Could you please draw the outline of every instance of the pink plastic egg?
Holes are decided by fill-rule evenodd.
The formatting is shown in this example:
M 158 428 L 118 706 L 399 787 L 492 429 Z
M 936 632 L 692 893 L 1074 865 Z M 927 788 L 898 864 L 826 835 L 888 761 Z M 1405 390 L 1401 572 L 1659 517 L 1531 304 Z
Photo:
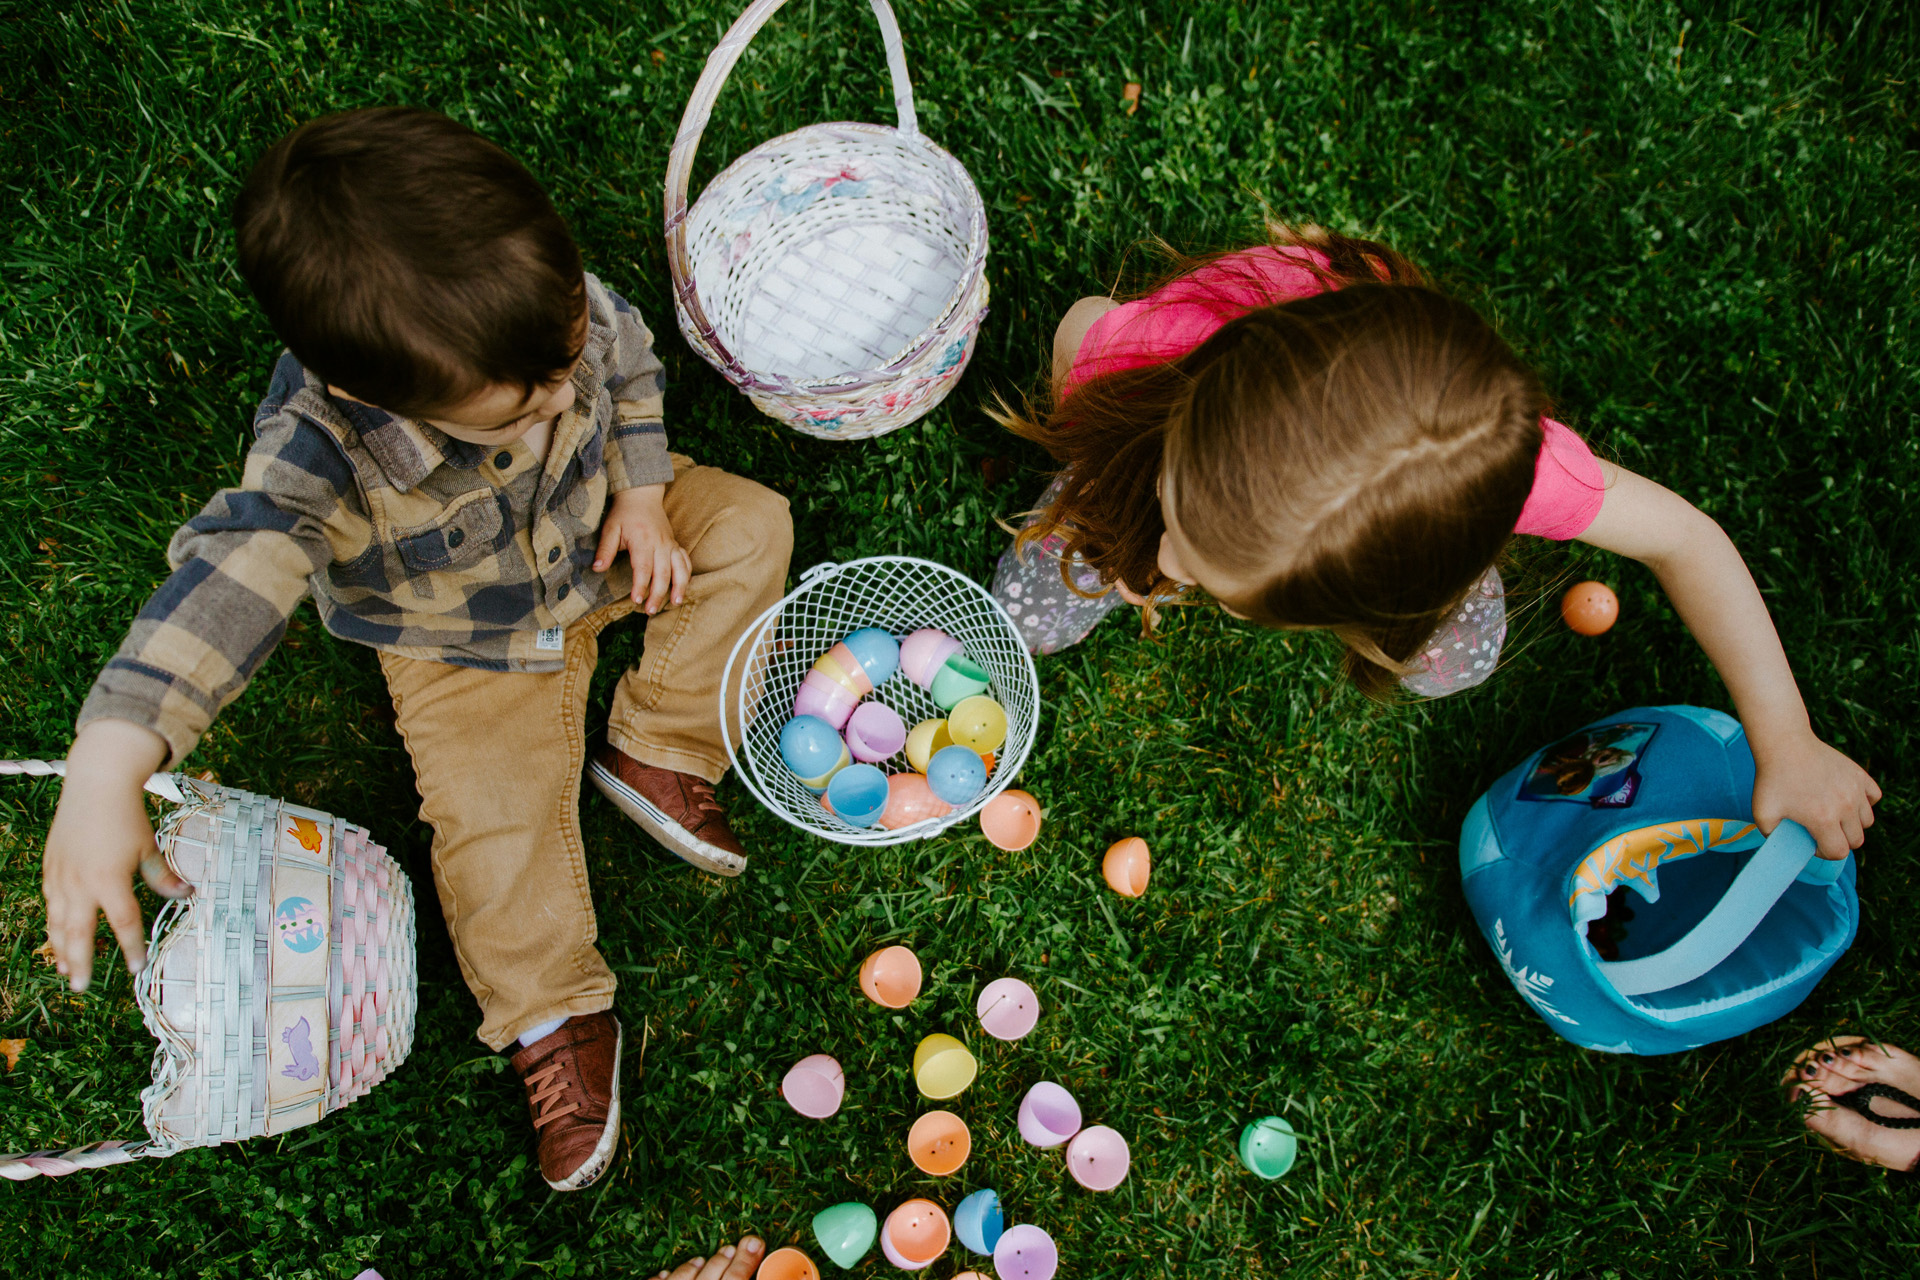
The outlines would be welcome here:
M 911 633 L 901 640 L 900 669 L 912 680 L 923 688 L 930 688 L 932 680 L 950 658 L 962 649 L 961 642 L 938 628 L 922 628 Z
M 873 692 L 873 684 L 857 658 L 844 642 L 838 642 L 817 660 L 813 669 L 821 671 L 848 688 L 860 698 Z
M 888 780 L 890 798 L 878 822 L 882 828 L 894 830 L 950 813 L 952 807 L 934 794 L 925 777 L 917 773 L 904 772 L 891 775 Z

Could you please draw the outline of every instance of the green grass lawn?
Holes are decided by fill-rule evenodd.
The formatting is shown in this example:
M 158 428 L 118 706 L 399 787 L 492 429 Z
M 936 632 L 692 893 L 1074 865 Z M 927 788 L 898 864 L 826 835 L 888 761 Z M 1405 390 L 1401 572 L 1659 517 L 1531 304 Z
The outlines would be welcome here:
M 1862 860 L 1860 940 L 1805 1007 L 1755 1034 L 1676 1057 L 1628 1060 L 1562 1043 L 1516 998 L 1463 907 L 1453 844 L 1470 800 L 1525 752 L 1594 716 L 1643 701 L 1730 704 L 1645 571 L 1578 548 L 1524 547 L 1507 667 L 1488 687 L 1434 704 L 1379 709 L 1338 686 L 1335 644 L 1179 610 L 1156 642 L 1123 616 L 1040 668 L 1047 709 L 1023 782 L 1050 808 L 1044 836 L 1025 854 L 997 853 L 973 829 L 903 848 L 860 852 L 801 836 L 728 787 L 754 866 L 724 884 L 668 861 L 595 797 L 585 811 L 603 937 L 628 1031 L 626 1159 L 593 1191 L 552 1197 L 535 1174 L 519 1084 L 471 1037 L 477 1014 L 427 906 L 417 1047 L 402 1072 L 344 1113 L 294 1135 L 73 1178 L 0 1187 L 0 1265 L 7 1275 L 351 1277 L 645 1274 L 750 1228 L 786 1244 L 828 1203 L 998 1188 L 1013 1219 L 1044 1225 L 1062 1244 L 1064 1277 L 1905 1276 L 1920 1273 L 1920 1184 L 1850 1165 L 1811 1146 L 1770 1088 L 1790 1052 L 1837 1028 L 1920 1044 L 1913 912 L 1919 549 L 1920 27 L 1905 4 L 1458 3 L 905 0 L 899 4 L 924 129 L 971 168 L 991 208 L 993 309 L 967 380 L 928 420 L 868 444 L 817 443 L 771 423 L 687 351 L 674 328 L 660 227 L 662 170 L 684 100 L 738 1 L 0 0 L 0 755 L 59 756 L 90 680 L 164 570 L 167 535 L 238 468 L 276 346 L 234 271 L 226 211 L 253 156 L 296 121 L 343 107 L 400 101 L 442 109 L 500 140 L 547 182 L 598 273 L 641 307 L 663 339 L 674 444 L 793 497 L 797 565 L 891 551 L 938 558 L 984 580 L 1045 467 L 981 412 L 988 394 L 1031 384 L 1061 309 L 1110 285 L 1153 233 L 1194 248 L 1244 242 L 1264 211 L 1386 238 L 1489 313 L 1544 374 L 1563 417 L 1605 453 L 1676 488 L 1727 526 L 1766 591 L 1819 730 L 1874 771 L 1888 794 Z M 123 970 L 75 1000 L 40 959 L 39 856 L 56 790 L 0 785 L 0 1036 L 29 1042 L 0 1085 L 0 1149 L 134 1135 L 151 1051 Z M 429 885 L 411 778 L 372 653 L 331 641 L 304 607 L 281 649 L 188 763 L 232 784 L 321 806 L 368 825 Z M 795 0 L 742 61 L 707 134 L 697 180 L 756 141 L 816 119 L 891 120 L 873 22 L 860 0 Z M 906 1160 L 911 1045 L 930 1030 L 974 1031 L 982 1077 L 955 1105 L 976 1134 L 973 1161 L 936 1186 Z M 1014 1104 L 1036 1078 L 1059 1079 L 1133 1143 L 1130 1181 L 1095 1197 L 1014 1134 Z M 1031 979 L 1048 1006 L 1039 1032 L 1015 1046 L 982 1040 L 969 1013 L 980 984 L 1007 972 Z M 931 963 L 927 994 L 899 1015 L 860 999 L 852 973 L 868 949 L 900 940 Z M 849 1106 L 830 1123 L 799 1121 L 775 1092 L 789 1063 L 821 1049 L 847 1064 Z M 1247 1118 L 1281 1112 L 1306 1136 L 1297 1170 L 1271 1185 L 1240 1171 L 1231 1144 Z M 1564 631 L 1551 600 L 1568 573 L 1615 583 L 1623 619 L 1599 641 Z M 1154 845 L 1153 891 L 1124 902 L 1099 883 L 1098 852 L 1125 833 Z M 598 706 L 639 638 L 626 635 L 603 662 Z

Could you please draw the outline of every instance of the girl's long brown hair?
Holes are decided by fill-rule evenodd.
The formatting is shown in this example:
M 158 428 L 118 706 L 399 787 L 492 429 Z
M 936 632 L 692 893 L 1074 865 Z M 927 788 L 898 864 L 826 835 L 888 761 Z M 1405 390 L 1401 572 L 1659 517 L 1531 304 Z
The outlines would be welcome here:
M 1207 564 L 1253 586 L 1226 603 L 1262 625 L 1330 628 L 1347 646 L 1349 675 L 1370 696 L 1385 696 L 1420 648 L 1502 553 L 1532 485 L 1545 401 L 1537 380 L 1473 309 L 1428 289 L 1419 270 L 1387 246 L 1309 228 L 1274 227 L 1275 247 L 1312 250 L 1293 259 L 1320 277 L 1328 292 L 1259 307 L 1227 323 L 1193 352 L 1166 363 L 1098 375 L 1002 419 L 1009 428 L 1046 448 L 1061 466 L 1062 488 L 1019 543 L 1059 534 L 1068 560 L 1077 557 L 1156 602 L 1180 593 L 1157 565 L 1164 520 L 1159 484 L 1164 469 L 1181 533 Z M 1180 260 L 1176 277 L 1214 260 Z

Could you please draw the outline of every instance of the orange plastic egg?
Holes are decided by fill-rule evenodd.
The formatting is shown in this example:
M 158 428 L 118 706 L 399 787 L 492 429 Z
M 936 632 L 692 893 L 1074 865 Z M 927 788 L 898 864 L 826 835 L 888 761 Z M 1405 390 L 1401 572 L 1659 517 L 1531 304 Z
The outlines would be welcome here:
M 878 822 L 883 829 L 894 830 L 949 813 L 953 807 L 934 794 L 926 778 L 918 773 L 906 772 L 891 775 L 888 780 L 889 798 Z
M 1618 598 L 1610 588 L 1596 580 L 1578 583 L 1568 591 L 1562 601 L 1562 616 L 1570 629 L 1583 636 L 1597 636 L 1607 631 L 1616 621 L 1619 610 Z
M 912 1002 L 920 992 L 923 978 L 922 968 L 915 954 L 907 947 L 894 945 L 875 952 L 864 961 L 859 974 L 860 986 L 869 999 L 887 1008 L 903 1008 Z
M 757 1273 L 757 1280 L 820 1280 L 820 1274 L 814 1263 L 802 1252 L 796 1248 L 789 1247 L 779 1249 L 768 1255 L 762 1263 Z
M 1152 861 L 1146 841 L 1138 837 L 1127 837 L 1111 845 L 1104 856 L 1102 870 L 1104 878 L 1112 889 L 1123 897 L 1138 898 L 1147 891 Z
M 1042 824 L 1041 808 L 1032 795 L 1022 790 L 1010 789 L 993 798 L 980 812 L 979 819 L 983 833 L 991 844 L 1004 851 L 1018 851 L 1029 847 L 1037 837 Z
M 932 1261 L 945 1251 L 951 1239 L 951 1225 L 944 1211 L 930 1200 L 917 1199 L 904 1202 L 888 1216 L 883 1229 L 898 1253 L 910 1263 L 924 1263 Z

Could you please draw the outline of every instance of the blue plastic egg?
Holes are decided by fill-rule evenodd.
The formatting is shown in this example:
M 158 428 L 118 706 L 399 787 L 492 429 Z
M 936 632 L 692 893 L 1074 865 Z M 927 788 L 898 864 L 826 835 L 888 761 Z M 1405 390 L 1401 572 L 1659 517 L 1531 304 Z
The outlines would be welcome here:
M 927 781 L 934 794 L 950 805 L 960 806 L 971 802 L 985 785 L 987 775 L 984 761 L 979 754 L 966 747 L 949 746 L 935 753 L 928 762 Z
M 873 685 L 877 687 L 890 678 L 898 669 L 900 661 L 900 646 L 893 636 L 882 628 L 870 627 L 854 631 L 842 641 L 855 656 Z
M 965 1247 L 975 1253 L 991 1255 L 1004 1231 L 1004 1215 L 996 1192 L 991 1189 L 981 1189 L 965 1197 L 956 1207 L 953 1214 L 953 1230 Z
M 785 764 L 795 775 L 804 780 L 818 779 L 832 772 L 846 749 L 840 736 L 826 720 L 810 715 L 800 715 L 793 718 L 783 727 L 780 735 L 779 750 Z

